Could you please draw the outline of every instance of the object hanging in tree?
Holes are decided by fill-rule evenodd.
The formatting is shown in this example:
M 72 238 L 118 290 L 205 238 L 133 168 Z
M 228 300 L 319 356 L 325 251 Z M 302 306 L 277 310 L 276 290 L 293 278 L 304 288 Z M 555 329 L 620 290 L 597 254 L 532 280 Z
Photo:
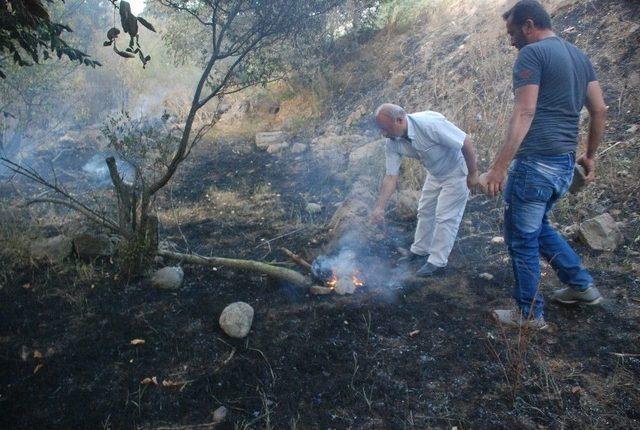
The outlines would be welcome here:
M 129 34 L 130 38 L 129 45 L 124 51 L 118 49 L 115 40 L 120 33 L 119 29 L 115 27 L 111 28 L 107 33 L 107 40 L 102 44 L 105 46 L 113 46 L 114 51 L 119 55 L 125 58 L 135 58 L 137 53 L 145 69 L 147 63 L 152 59 L 149 55 L 145 56 L 141 49 L 139 42 L 138 26 L 138 22 L 151 31 L 156 32 L 154 26 L 143 18 L 132 15 L 130 3 L 126 1 L 120 1 L 119 5 L 116 5 L 115 0 L 110 0 L 115 8 L 119 9 L 122 27 L 125 33 Z

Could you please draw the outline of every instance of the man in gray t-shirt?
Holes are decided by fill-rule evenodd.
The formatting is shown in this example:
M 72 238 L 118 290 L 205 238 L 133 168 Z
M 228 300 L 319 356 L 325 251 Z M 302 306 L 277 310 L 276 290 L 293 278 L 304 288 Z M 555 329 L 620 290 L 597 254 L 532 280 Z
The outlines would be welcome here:
M 591 276 L 567 241 L 554 229 L 549 219 L 549 214 L 558 200 L 568 191 L 573 175 L 576 161 L 585 169 L 587 182 L 595 178 L 595 154 L 604 129 L 606 109 L 601 89 L 592 66 L 585 54 L 576 47 L 558 37 L 552 30 L 550 17 L 542 5 L 534 0 L 522 0 L 503 15 L 511 42 L 520 52 L 513 68 L 513 80 L 515 103 L 504 141 L 489 170 L 480 177 L 480 184 L 491 197 L 504 190 L 504 227 L 505 241 L 511 258 L 514 275 L 513 297 L 516 303 L 515 309 L 496 309 L 493 314 L 501 323 L 543 329 L 547 327 L 544 317 L 544 302 L 540 289 L 540 256 L 546 259 L 566 287 L 552 293 L 553 300 L 568 304 L 597 304 L 603 300 Z M 579 115 L 585 105 L 591 117 L 585 153 L 576 160 L 575 155 L 577 144 Z
M 399 106 L 386 103 L 377 108 L 375 115 L 376 124 L 385 137 L 389 138 L 385 145 L 386 165 L 386 172 L 377 202 L 371 214 L 371 221 L 375 224 L 381 222 L 389 199 L 397 187 L 398 176 L 402 157 L 417 158 L 425 168 L 428 174 L 423 187 L 418 207 L 418 221 L 410 255 L 404 260 L 417 260 L 422 257 L 427 259 L 423 266 L 415 273 L 419 276 L 432 276 L 442 271 L 447 264 L 448 260 L 466 204 L 470 188 L 474 188 L 478 179 L 475 153 L 469 137 L 461 130 L 439 113 L 430 111 L 408 114 Z

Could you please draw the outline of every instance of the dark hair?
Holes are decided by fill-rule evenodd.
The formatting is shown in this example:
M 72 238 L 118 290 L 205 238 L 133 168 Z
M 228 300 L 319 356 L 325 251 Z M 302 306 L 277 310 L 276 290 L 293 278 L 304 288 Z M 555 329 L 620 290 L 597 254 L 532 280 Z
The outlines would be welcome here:
M 527 20 L 531 19 L 536 27 L 540 29 L 551 29 L 551 20 L 549 15 L 542 5 L 537 0 L 522 0 L 502 15 L 502 16 L 505 21 L 510 19 L 513 24 L 520 26 L 524 25 Z

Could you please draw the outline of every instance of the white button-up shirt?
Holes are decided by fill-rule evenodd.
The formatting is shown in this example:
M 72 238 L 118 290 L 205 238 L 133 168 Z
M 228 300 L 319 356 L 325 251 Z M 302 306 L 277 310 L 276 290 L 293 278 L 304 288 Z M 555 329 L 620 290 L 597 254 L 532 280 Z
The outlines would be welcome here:
M 431 176 L 442 179 L 452 176 L 467 176 L 468 170 L 461 149 L 467 134 L 447 120 L 441 113 L 430 111 L 425 111 L 407 115 L 408 128 L 407 133 L 408 138 L 388 139 L 385 146 L 386 164 L 386 175 L 398 175 L 402 157 L 418 158 Z

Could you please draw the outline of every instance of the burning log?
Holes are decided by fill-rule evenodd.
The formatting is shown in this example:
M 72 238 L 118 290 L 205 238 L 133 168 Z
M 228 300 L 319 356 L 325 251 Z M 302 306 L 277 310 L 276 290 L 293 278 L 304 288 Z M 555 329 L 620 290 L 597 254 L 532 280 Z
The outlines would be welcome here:
M 312 278 L 325 286 L 314 289 L 313 294 L 326 294 L 324 288 L 335 292 L 340 295 L 350 294 L 354 294 L 357 288 L 363 286 L 364 282 L 360 277 L 360 269 L 356 260 L 356 253 L 350 250 L 344 249 L 340 253 L 333 257 L 321 256 L 314 261 L 311 267 Z
M 295 271 L 288 269 L 271 265 L 257 261 L 216 257 L 206 257 L 193 254 L 186 254 L 174 252 L 166 250 L 160 250 L 156 253 L 161 256 L 181 260 L 192 264 L 196 264 L 206 266 L 220 266 L 235 269 L 264 274 L 270 277 L 287 282 L 297 287 L 307 288 L 311 286 L 310 279 Z

